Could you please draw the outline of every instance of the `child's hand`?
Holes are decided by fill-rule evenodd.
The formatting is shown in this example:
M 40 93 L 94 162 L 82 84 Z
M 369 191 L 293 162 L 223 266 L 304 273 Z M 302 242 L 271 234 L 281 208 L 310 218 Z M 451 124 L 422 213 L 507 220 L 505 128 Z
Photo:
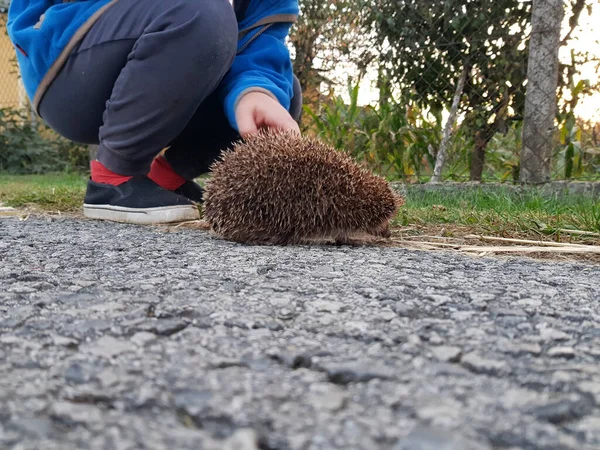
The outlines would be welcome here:
M 286 109 L 276 100 L 265 93 L 257 92 L 250 92 L 242 97 L 237 106 L 235 114 L 239 132 L 242 139 L 257 132 L 263 128 L 290 131 L 300 134 L 299 126 L 294 120 Z

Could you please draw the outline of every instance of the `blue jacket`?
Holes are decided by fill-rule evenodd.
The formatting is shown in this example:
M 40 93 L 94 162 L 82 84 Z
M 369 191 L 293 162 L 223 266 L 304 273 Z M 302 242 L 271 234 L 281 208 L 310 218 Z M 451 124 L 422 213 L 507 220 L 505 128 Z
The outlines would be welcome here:
M 219 87 L 219 91 L 229 123 L 237 129 L 235 118 L 235 107 L 243 94 L 255 90 L 263 91 L 273 96 L 288 110 L 293 92 L 293 78 L 291 61 L 285 41 L 290 29 L 298 14 L 298 0 L 234 0 L 234 6 L 238 20 L 238 52 L 232 66 Z M 62 67 L 73 49 L 101 14 L 117 0 L 12 0 L 9 7 L 7 27 L 8 34 L 15 48 L 23 82 L 27 93 L 37 111 L 42 97 L 56 75 Z

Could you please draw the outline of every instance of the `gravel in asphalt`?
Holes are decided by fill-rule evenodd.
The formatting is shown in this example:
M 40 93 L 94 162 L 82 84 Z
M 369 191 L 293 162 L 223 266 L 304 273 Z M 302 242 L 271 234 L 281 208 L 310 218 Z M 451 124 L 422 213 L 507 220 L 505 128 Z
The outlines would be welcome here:
M 600 445 L 600 267 L 582 264 L 541 262 L 515 258 L 476 258 L 447 252 L 432 253 L 380 247 L 254 247 L 214 239 L 205 232 L 31 216 L 25 222 L 13 217 L 0 220 L 0 449 L 39 449 L 200 449 L 245 450 L 388 449 L 392 450 L 599 449 Z

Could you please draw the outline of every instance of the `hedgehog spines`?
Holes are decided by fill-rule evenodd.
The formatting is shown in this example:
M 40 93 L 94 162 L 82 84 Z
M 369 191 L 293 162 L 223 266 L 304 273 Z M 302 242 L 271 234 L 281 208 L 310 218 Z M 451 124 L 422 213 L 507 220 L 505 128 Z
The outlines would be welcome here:
M 326 145 L 315 138 L 301 137 L 283 132 L 263 132 L 233 144 L 232 149 L 227 149 L 211 167 L 212 177 L 206 184 L 204 203 L 204 216 L 216 233 L 228 239 L 240 242 L 288 244 L 318 237 L 330 237 L 337 239 L 355 232 L 364 232 L 380 235 L 403 202 L 400 196 L 392 191 L 384 179 L 373 174 L 357 164 L 348 156 Z

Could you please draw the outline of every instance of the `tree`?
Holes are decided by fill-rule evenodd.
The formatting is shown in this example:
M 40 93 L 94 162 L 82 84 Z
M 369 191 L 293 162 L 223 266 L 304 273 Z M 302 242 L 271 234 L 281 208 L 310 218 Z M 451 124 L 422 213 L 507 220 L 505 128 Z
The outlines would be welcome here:
M 593 62 L 596 68 L 596 72 L 600 72 L 600 58 L 589 51 L 595 46 L 585 45 L 574 45 L 569 54 L 569 58 L 559 64 L 559 80 L 558 124 L 560 128 L 561 141 L 564 151 L 564 178 L 569 179 L 576 173 L 581 171 L 585 161 L 590 155 L 581 152 L 580 146 L 576 141 L 580 141 L 582 120 L 575 115 L 575 110 L 581 100 L 586 96 L 600 92 L 600 80 L 593 83 L 589 80 L 584 79 L 576 80 L 579 75 L 579 68 L 585 64 Z M 576 39 L 574 32 L 579 28 L 579 24 L 582 13 L 586 10 L 588 14 L 592 14 L 593 8 L 600 8 L 600 4 L 584 0 L 571 0 L 570 5 L 567 32 L 560 42 L 561 47 L 566 46 Z M 580 148 L 579 159 L 576 155 L 576 148 Z M 592 135 L 596 127 L 592 126 Z M 596 37 L 596 43 L 600 42 Z
M 321 95 L 320 88 L 322 82 L 335 83 L 330 77 L 334 69 L 344 63 L 356 66 L 361 70 L 366 48 L 365 35 L 362 31 L 362 20 L 363 14 L 359 8 L 359 2 L 350 0 L 335 0 L 331 1 L 313 0 L 300 0 L 300 15 L 290 34 L 290 41 L 294 50 L 294 71 L 303 89 L 304 102 L 314 108 L 319 104 Z
M 600 91 L 600 81 L 593 85 L 586 81 L 576 83 L 575 78 L 578 73 L 578 67 L 592 61 L 596 62 L 596 72 L 600 71 L 600 61 L 597 55 L 591 54 L 589 50 L 590 46 L 580 46 L 577 50 L 572 49 L 570 53 L 570 61 L 559 64 L 559 89 L 568 89 L 570 94 L 570 99 L 565 102 L 559 102 L 559 116 L 568 118 L 572 117 L 575 109 L 579 101 L 583 97 Z M 598 3 L 594 4 L 585 0 L 570 0 L 570 15 L 568 21 L 568 30 L 566 34 L 560 42 L 560 47 L 567 46 L 573 38 L 573 34 L 578 27 L 581 16 L 585 9 L 590 15 L 594 7 L 600 7 Z M 562 98 L 562 92 L 558 91 Z
M 456 88 L 460 83 L 462 74 L 467 74 L 458 110 L 464 119 L 462 125 L 471 131 L 473 145 L 470 176 L 472 180 L 481 180 L 486 146 L 496 132 L 506 130 L 508 122 L 522 117 L 527 63 L 526 41 L 531 12 L 531 5 L 515 0 L 399 0 L 391 2 L 387 0 L 365 1 L 365 7 L 370 7 L 370 20 L 376 27 L 379 46 L 388 50 L 381 56 L 389 65 L 389 70 L 394 82 L 410 100 L 438 114 L 443 110 L 448 110 L 457 94 Z
M 447 155 L 447 151 L 453 127 L 455 126 L 459 103 L 464 91 L 464 87 L 468 74 L 468 67 L 465 66 L 457 84 L 449 116 L 445 125 L 442 138 L 436 158 L 436 160 L 432 176 L 430 180 L 431 183 L 438 183 L 442 181 L 442 171 L 444 167 Z
M 538 184 L 550 181 L 550 176 L 552 152 L 552 140 L 555 128 L 554 123 L 557 110 L 557 93 L 561 26 L 564 12 L 562 0 L 533 0 L 532 34 L 530 44 L 528 71 L 528 82 L 525 108 L 524 112 L 523 145 L 521 156 L 520 179 L 521 183 Z

